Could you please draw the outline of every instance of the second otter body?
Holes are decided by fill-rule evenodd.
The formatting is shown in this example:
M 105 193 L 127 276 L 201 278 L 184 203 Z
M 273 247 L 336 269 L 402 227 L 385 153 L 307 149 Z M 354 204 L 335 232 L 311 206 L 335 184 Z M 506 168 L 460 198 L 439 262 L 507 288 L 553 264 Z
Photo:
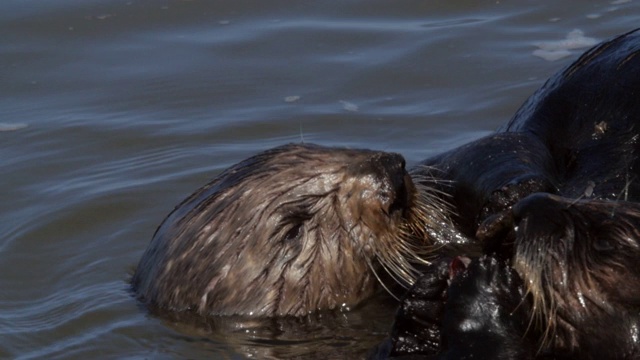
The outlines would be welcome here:
M 637 359 L 640 355 L 639 327 L 640 275 L 640 203 L 606 200 L 577 200 L 537 192 L 516 203 L 496 225 L 512 233 L 500 240 L 509 242 L 510 256 L 506 261 L 497 254 L 462 261 L 457 258 L 441 258 L 431 265 L 402 301 L 392 332 L 390 351 L 376 358 L 402 359 L 408 355 L 412 359 L 439 360 L 468 358 L 492 360 L 595 359 Z
M 640 301 L 640 232 L 640 183 L 640 31 L 636 30 L 605 42 L 588 51 L 567 68 L 554 76 L 523 105 L 510 122 L 497 133 L 423 162 L 427 166 L 438 168 L 443 182 L 452 181 L 449 192 L 458 215 L 455 220 L 462 232 L 470 236 L 478 235 L 475 241 L 487 253 L 500 258 L 475 258 L 467 271 L 454 270 L 461 261 L 443 258 L 432 265 L 405 298 L 396 319 L 390 352 L 391 356 L 431 359 L 603 359 L 638 358 L 640 354 L 638 305 Z
M 633 31 L 599 45 L 588 51 L 572 64 L 551 78 L 523 104 L 511 120 L 494 134 L 426 160 L 418 167 L 410 171 L 415 178 L 427 169 L 431 183 L 445 184 L 440 189 L 448 195 L 453 206 L 457 226 L 468 238 L 473 238 L 480 224 L 488 217 L 508 208 L 519 200 L 535 192 L 543 192 L 561 195 L 570 198 L 584 198 L 640 201 L 640 182 L 636 181 L 640 174 L 640 54 L 640 31 Z M 433 181 L 434 177 L 442 181 Z

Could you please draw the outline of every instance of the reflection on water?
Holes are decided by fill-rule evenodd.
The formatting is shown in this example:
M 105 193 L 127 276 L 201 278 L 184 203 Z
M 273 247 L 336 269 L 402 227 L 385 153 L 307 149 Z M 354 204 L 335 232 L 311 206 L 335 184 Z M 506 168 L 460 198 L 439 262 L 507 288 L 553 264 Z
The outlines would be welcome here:
M 0 358 L 247 358 L 357 358 L 386 334 L 394 307 L 373 302 L 353 311 L 308 322 L 284 321 L 267 325 L 227 321 L 197 324 L 154 317 L 139 307 L 127 291 L 127 279 L 156 227 L 174 205 L 221 170 L 267 147 L 300 141 L 397 151 L 413 162 L 486 134 L 508 119 L 522 101 L 551 74 L 580 54 L 582 47 L 637 26 L 639 6 L 633 1 L 580 1 L 567 4 L 516 4 L 498 1 L 464 2 L 395 2 L 373 1 L 313 2 L 281 1 L 65 0 L 61 1 L 5 0 L 0 10 L 0 172 L 2 183 L 0 214 Z
M 164 312 L 163 323 L 179 333 L 176 337 L 182 341 L 197 343 L 202 346 L 221 349 L 242 354 L 246 357 L 260 359 L 286 359 L 293 358 L 316 359 L 344 359 L 361 357 L 377 345 L 388 329 L 395 309 L 395 303 L 386 298 L 374 300 L 353 311 L 343 313 L 325 312 L 311 315 L 305 318 L 252 319 L 228 317 L 206 319 L 179 313 L 173 318 L 167 319 Z

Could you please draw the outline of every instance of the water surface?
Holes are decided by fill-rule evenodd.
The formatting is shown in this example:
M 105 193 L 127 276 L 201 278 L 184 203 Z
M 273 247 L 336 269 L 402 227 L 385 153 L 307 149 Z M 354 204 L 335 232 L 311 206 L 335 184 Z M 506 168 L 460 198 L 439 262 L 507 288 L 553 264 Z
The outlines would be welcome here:
M 358 358 L 386 334 L 393 308 L 374 302 L 352 312 L 330 316 L 314 323 L 247 324 L 248 328 L 230 328 L 224 324 L 190 324 L 156 318 L 138 306 L 127 291 L 128 272 L 137 262 L 157 225 L 176 203 L 225 168 L 263 149 L 289 142 L 306 142 L 397 151 L 413 163 L 486 134 L 510 118 L 517 108 L 547 77 L 576 58 L 591 43 L 637 27 L 640 7 L 636 1 L 510 2 L 502 1 L 281 1 L 69 0 L 58 1 L 4 0 L 0 6 L 0 181 L 0 358 L 91 358 Z

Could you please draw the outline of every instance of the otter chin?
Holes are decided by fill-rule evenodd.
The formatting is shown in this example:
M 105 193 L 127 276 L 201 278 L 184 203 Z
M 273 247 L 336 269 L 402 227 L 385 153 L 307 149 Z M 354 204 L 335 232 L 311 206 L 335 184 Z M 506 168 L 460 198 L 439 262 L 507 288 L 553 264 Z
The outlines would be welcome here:
M 301 316 L 319 310 L 346 309 L 358 304 L 378 291 L 383 278 L 391 279 L 390 283 L 411 284 L 417 275 L 416 266 L 426 260 L 420 249 L 424 245 L 416 242 L 428 227 L 420 209 L 434 205 L 441 209 L 443 205 L 424 204 L 405 168 L 405 161 L 401 155 L 377 151 L 325 147 L 308 144 L 290 144 L 268 150 L 232 166 L 179 204 L 160 225 L 139 262 L 132 279 L 132 288 L 141 301 L 156 308 L 178 311 L 191 311 L 204 315 Z

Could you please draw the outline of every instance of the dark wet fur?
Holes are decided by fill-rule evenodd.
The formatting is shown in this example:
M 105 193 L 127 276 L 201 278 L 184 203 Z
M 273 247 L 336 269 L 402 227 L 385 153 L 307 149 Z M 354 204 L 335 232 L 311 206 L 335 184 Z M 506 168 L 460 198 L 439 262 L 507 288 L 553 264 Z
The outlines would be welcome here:
M 535 194 L 518 203 L 513 209 L 513 225 L 516 229 L 514 245 L 513 266 L 522 277 L 533 302 L 532 319 L 533 325 L 545 332 L 539 347 L 546 349 L 581 355 L 582 358 L 593 358 L 591 354 L 584 352 L 583 348 L 606 350 L 613 358 L 623 358 L 639 350 L 640 344 L 637 340 L 629 342 L 639 329 L 640 285 L 640 204 L 620 201 L 602 200 L 574 200 L 546 194 Z M 618 346 L 611 350 L 610 338 L 597 335 L 603 328 L 593 329 L 594 324 L 609 324 L 604 328 L 609 335 L 616 333 L 617 343 L 627 342 L 627 346 Z
M 630 359 L 639 358 L 640 252 L 640 181 L 640 32 L 633 31 L 596 46 L 564 70 L 554 76 L 523 105 L 510 122 L 495 134 L 427 160 L 422 164 L 440 170 L 441 182 L 448 182 L 456 225 L 467 238 L 480 242 L 484 252 L 495 256 L 488 267 L 486 258 L 477 259 L 465 275 L 444 286 L 444 294 L 425 297 L 421 301 L 429 306 L 406 311 L 410 296 L 403 301 L 390 342 L 375 356 L 385 358 L 385 354 L 408 359 Z M 411 294 L 426 294 L 435 281 L 433 272 L 418 280 Z M 469 333 L 467 325 L 476 323 L 484 331 Z M 417 320 L 428 330 L 426 338 L 415 324 Z M 432 311 L 439 300 L 443 311 L 436 315 Z

